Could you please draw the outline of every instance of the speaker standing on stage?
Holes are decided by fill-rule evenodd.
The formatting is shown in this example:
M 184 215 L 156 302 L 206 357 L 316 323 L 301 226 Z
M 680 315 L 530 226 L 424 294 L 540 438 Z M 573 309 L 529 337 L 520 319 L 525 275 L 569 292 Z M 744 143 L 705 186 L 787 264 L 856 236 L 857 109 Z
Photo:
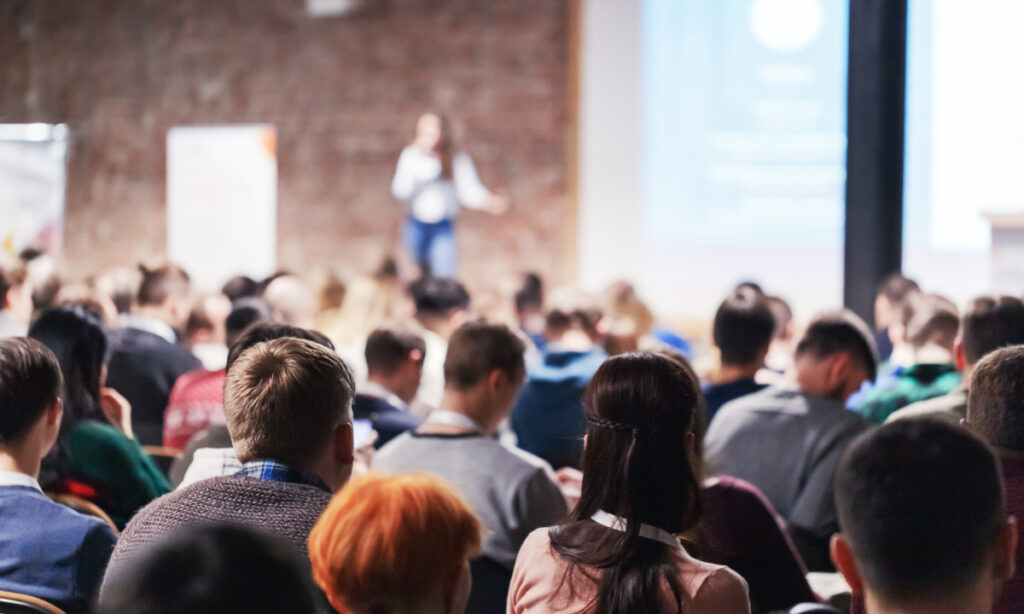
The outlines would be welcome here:
M 444 116 L 428 113 L 420 117 L 417 123 L 415 140 L 402 151 L 391 187 L 393 195 L 405 204 L 408 216 L 403 233 L 404 240 L 423 273 L 439 277 L 454 277 L 456 272 L 456 247 L 454 233 L 454 221 L 460 205 L 501 215 L 508 207 L 508 199 L 490 192 L 479 180 L 474 164 L 467 154 L 456 151 L 448 120 Z

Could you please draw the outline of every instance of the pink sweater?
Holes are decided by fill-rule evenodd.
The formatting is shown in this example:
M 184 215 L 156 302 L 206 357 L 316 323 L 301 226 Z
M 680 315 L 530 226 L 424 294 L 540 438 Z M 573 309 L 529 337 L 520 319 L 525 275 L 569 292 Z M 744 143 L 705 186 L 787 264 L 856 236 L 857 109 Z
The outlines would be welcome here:
M 567 565 L 551 550 L 548 528 L 533 531 L 523 545 L 517 558 L 509 592 L 507 612 L 511 614 L 544 614 L 558 612 L 580 613 L 595 595 L 595 587 L 585 578 L 577 576 L 575 580 L 575 595 L 570 595 L 569 586 L 559 587 Z M 678 561 L 679 577 L 688 596 L 686 604 L 677 603 L 666 583 L 662 612 L 666 613 L 680 611 L 686 614 L 749 614 L 750 608 L 746 583 L 740 576 L 728 568 L 699 561 L 682 552 Z

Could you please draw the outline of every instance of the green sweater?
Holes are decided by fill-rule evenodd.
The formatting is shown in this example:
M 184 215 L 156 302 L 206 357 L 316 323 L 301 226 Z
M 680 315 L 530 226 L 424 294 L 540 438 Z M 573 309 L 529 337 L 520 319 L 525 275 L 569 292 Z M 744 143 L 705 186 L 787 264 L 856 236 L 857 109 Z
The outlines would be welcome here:
M 962 384 L 962 376 L 952 364 L 918 364 L 909 367 L 896 370 L 894 379 L 885 386 L 872 389 L 857 410 L 870 422 L 881 425 L 889 416 L 898 410 L 911 404 L 946 395 Z
M 113 426 L 92 420 L 85 420 L 73 427 L 67 435 L 67 448 L 71 458 L 70 477 L 95 488 L 99 491 L 98 503 L 111 517 L 119 528 L 123 527 L 136 511 L 154 499 L 171 491 L 171 487 L 164 475 L 135 439 L 130 438 Z

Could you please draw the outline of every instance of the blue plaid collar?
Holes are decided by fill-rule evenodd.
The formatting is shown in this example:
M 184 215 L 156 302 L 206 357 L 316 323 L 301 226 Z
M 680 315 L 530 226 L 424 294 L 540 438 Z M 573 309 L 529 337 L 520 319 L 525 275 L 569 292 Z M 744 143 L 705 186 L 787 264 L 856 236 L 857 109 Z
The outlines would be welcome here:
M 331 492 L 330 488 L 325 484 L 321 478 L 310 472 L 297 470 L 283 463 L 272 460 L 257 460 L 244 463 L 234 476 L 239 477 L 248 477 L 273 481 L 308 485 L 321 489 L 327 492 Z

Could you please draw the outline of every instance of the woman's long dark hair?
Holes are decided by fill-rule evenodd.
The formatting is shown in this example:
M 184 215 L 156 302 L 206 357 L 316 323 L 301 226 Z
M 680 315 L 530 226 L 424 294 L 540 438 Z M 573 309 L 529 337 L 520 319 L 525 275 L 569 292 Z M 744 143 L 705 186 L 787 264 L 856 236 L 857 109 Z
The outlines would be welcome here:
M 583 405 L 588 424 L 587 443 L 583 458 L 583 481 L 580 501 L 566 522 L 550 531 L 552 550 L 570 564 L 562 584 L 568 583 L 571 594 L 575 594 L 574 579 L 579 574 L 596 585 L 598 591 L 586 610 L 595 614 L 659 612 L 659 596 L 666 582 L 681 603 L 689 600 L 678 576 L 677 561 L 670 546 L 638 535 L 642 524 L 648 524 L 677 535 L 692 529 L 700 519 L 700 486 L 696 460 L 686 442 L 702 400 L 698 382 L 692 371 L 660 355 L 648 353 L 631 353 L 610 358 L 597 371 L 584 393 Z M 589 519 L 600 510 L 622 517 L 626 523 L 625 531 L 612 530 Z
M 452 179 L 454 175 L 454 158 L 456 145 L 454 139 L 453 129 L 450 121 L 446 115 L 438 113 L 436 114 L 439 119 L 440 127 L 439 139 L 435 149 L 441 164 L 441 177 L 444 179 Z

